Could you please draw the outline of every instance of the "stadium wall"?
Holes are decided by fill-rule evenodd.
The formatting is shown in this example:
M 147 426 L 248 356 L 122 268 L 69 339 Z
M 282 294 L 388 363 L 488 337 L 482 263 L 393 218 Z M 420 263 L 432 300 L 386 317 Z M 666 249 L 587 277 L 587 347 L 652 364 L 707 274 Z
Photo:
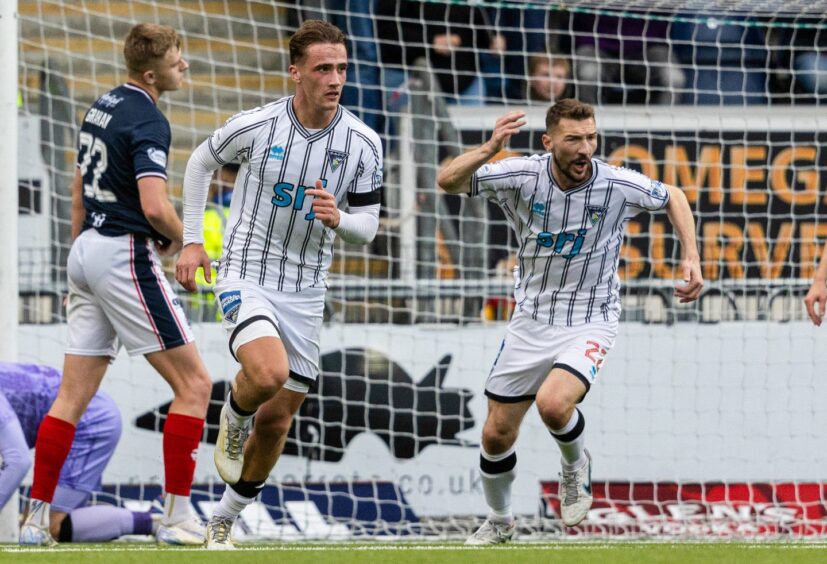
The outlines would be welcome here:
M 822 405 L 827 383 L 816 368 L 827 361 L 827 353 L 815 328 L 806 322 L 779 323 L 661 324 L 622 323 L 616 345 L 584 403 L 589 447 L 595 458 L 594 480 L 627 482 L 818 482 L 826 462 L 821 447 L 827 440 L 827 412 Z M 397 485 L 418 516 L 486 513 L 478 475 L 478 443 L 486 411 L 484 383 L 504 333 L 505 324 L 496 323 L 472 327 L 400 327 L 330 324 L 322 331 L 322 357 L 347 349 L 370 349 L 371 376 L 378 383 L 382 370 L 393 370 L 387 405 L 371 405 L 387 411 L 389 424 L 394 427 L 391 440 L 381 418 L 364 416 L 365 423 L 341 450 L 333 445 L 341 436 L 323 410 L 316 420 L 300 419 L 305 444 L 317 441 L 322 454 L 307 448 L 304 456 L 284 456 L 272 478 L 281 482 L 389 481 Z M 135 427 L 135 419 L 171 400 L 168 389 L 142 358 L 132 359 L 121 352 L 102 387 L 118 400 L 124 420 L 124 434 L 103 483 L 159 484 L 163 475 L 159 433 Z M 532 408 L 517 444 L 520 472 L 514 488 L 514 508 L 518 514 L 537 514 L 542 481 L 555 480 L 559 465 L 557 449 Z M 61 366 L 63 351 L 52 343 L 63 342 L 65 326 L 21 326 L 21 361 Z M 226 336 L 216 323 L 195 326 L 196 339 L 215 382 L 231 379 L 238 367 L 226 352 Z M 422 391 L 442 390 L 435 412 L 420 406 L 414 428 L 403 422 L 406 410 L 392 405 L 402 396 L 419 398 Z M 210 444 L 201 443 L 196 482 L 216 481 Z M 416 426 L 431 424 L 448 428 L 432 445 L 400 439 L 415 439 Z M 349 399 L 344 411 L 367 411 L 367 402 Z M 441 364 L 441 381 L 422 382 Z M 365 374 L 345 373 L 345 379 L 365 379 Z

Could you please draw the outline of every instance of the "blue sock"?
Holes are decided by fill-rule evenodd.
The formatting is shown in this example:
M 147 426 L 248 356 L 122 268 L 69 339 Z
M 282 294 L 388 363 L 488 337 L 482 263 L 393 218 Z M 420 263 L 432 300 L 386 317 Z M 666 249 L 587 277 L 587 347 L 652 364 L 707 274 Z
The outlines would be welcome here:
M 99 505 L 80 508 L 72 511 L 65 519 L 71 519 L 71 542 L 99 542 L 111 540 L 127 534 L 151 534 L 151 519 L 148 514 L 144 514 L 149 522 L 148 529 L 145 520 L 138 518 L 129 509 L 108 505 Z

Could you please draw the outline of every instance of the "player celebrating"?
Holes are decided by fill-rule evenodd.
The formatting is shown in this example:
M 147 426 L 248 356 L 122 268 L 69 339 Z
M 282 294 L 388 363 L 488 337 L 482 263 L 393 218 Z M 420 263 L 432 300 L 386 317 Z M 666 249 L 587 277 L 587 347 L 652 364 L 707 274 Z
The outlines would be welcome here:
M 187 320 L 164 275 L 158 256 L 176 253 L 182 245 L 182 225 L 166 193 L 166 165 L 170 142 L 170 126 L 156 104 L 162 93 L 179 89 L 188 66 L 180 51 L 180 38 L 171 27 L 143 23 L 133 27 L 125 39 L 124 52 L 130 81 L 99 97 L 85 115 L 80 131 L 77 167 L 72 185 L 72 234 L 74 239 L 67 266 L 69 293 L 67 306 L 68 336 L 61 387 L 54 402 L 40 426 L 36 440 L 31 510 L 20 534 L 20 544 L 47 545 L 55 543 L 49 532 L 49 510 L 62 468 L 71 447 L 77 425 L 122 342 L 130 355 L 142 354 L 170 385 L 175 395 L 164 429 L 165 511 L 157 536 L 159 542 L 173 544 L 202 544 L 204 526 L 191 513 L 189 498 L 197 453 L 212 383 L 197 351 Z
M 100 542 L 114 539 L 127 534 L 148 535 L 153 533 L 153 520 L 149 512 L 134 512 L 124 508 L 106 504 L 84 507 L 91 493 L 100 489 L 102 474 L 113 454 L 121 433 L 121 417 L 115 402 L 106 394 L 99 392 L 94 395 L 86 411 L 78 422 L 76 436 L 66 462 L 61 473 L 51 506 L 50 525 L 52 536 L 62 542 Z M 61 377 L 59 371 L 47 366 L 11 363 L 0 363 L 0 457 L 4 463 L 0 467 L 0 509 L 6 504 L 20 485 L 31 465 L 29 450 L 34 444 L 38 427 L 57 394 Z
M 231 548 L 230 530 L 236 517 L 256 497 L 282 451 L 292 419 L 319 373 L 319 340 L 322 323 L 327 274 L 332 258 L 332 243 L 337 234 L 350 243 L 367 244 L 377 232 L 382 178 L 382 149 L 377 134 L 339 104 L 347 68 L 346 38 L 338 28 L 323 21 L 307 20 L 290 39 L 290 76 L 297 86 L 295 95 L 234 116 L 195 150 L 188 163 L 184 185 L 185 246 L 177 265 L 177 279 L 186 289 L 195 290 L 195 272 L 199 266 L 208 274 L 211 264 L 202 244 L 202 219 L 212 170 L 231 162 L 241 163 L 233 195 L 215 291 L 229 338 L 230 351 L 242 365 L 222 410 L 215 452 L 216 467 L 228 486 L 207 525 L 207 547 L 216 549 Z M 256 414 L 251 436 L 247 439 L 252 414 Z M 349 213 L 339 209 L 347 204 Z
M 521 243 L 517 256 L 519 272 L 515 293 L 517 306 L 486 384 L 489 412 L 483 428 L 480 463 L 484 494 L 491 510 L 486 521 L 465 543 L 477 545 L 502 543 L 513 537 L 515 525 L 511 509 L 511 485 L 515 477 L 516 455 L 514 446 L 523 417 L 533 401 L 562 453 L 561 508 L 565 525 L 578 525 L 591 506 L 591 458 L 584 446 L 584 416 L 575 406 L 585 397 L 615 339 L 620 311 L 618 264 L 625 223 L 641 211 L 665 209 L 684 250 L 681 266 L 685 284 L 679 284 L 674 291 L 682 303 L 697 299 L 703 285 L 691 211 L 683 192 L 630 170 L 614 167 L 592 157 L 597 147 L 597 130 L 592 106 L 568 98 L 553 105 L 546 115 L 546 132 L 542 138 L 546 154 L 487 163 L 524 124 L 522 112 L 511 112 L 499 118 L 490 139 L 483 145 L 460 156 L 440 170 L 437 183 L 448 192 L 483 196 L 501 205 Z

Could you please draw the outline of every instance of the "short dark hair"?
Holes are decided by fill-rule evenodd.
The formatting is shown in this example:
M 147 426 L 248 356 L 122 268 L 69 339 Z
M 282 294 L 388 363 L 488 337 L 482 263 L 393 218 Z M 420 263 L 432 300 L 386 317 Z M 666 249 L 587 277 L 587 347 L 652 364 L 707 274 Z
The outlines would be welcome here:
M 155 24 L 144 23 L 133 26 L 125 38 L 123 51 L 127 69 L 130 75 L 140 75 L 151 68 L 158 60 L 163 59 L 171 47 L 181 48 L 181 39 L 173 27 Z
M 558 101 L 549 108 L 546 117 L 546 131 L 551 132 L 559 123 L 561 119 L 569 119 L 580 121 L 595 118 L 594 109 L 590 104 L 571 98 L 566 98 Z
M 347 46 L 344 33 L 336 26 L 328 22 L 320 20 L 306 20 L 292 36 L 289 42 L 289 47 L 290 63 L 295 64 L 303 58 L 306 50 L 310 45 L 321 43 L 341 44 Z

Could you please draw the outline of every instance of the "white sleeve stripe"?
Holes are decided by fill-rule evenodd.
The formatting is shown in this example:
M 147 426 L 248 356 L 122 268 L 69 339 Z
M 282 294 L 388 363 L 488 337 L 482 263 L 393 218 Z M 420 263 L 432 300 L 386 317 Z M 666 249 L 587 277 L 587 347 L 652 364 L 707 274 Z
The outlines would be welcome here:
M 139 178 L 149 177 L 151 176 L 163 178 L 165 180 L 169 179 L 168 178 L 166 174 L 155 171 L 151 171 L 147 172 L 141 173 L 135 176 L 136 180 L 141 179 Z

